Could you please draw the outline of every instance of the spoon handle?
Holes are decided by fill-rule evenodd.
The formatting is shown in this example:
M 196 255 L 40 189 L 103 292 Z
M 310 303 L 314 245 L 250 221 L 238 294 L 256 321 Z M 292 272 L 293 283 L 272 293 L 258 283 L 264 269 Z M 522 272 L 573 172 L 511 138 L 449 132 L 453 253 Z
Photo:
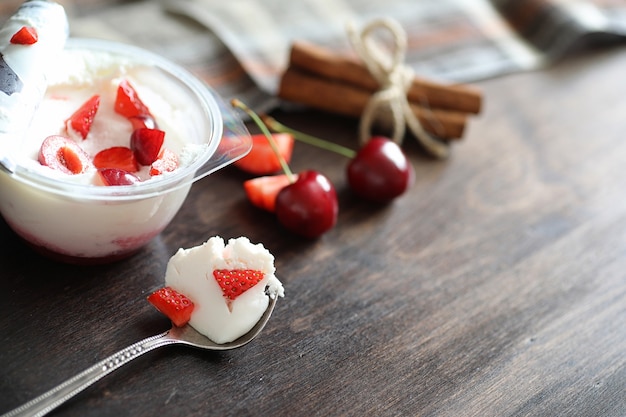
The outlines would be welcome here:
M 48 391 L 0 417 L 11 417 L 26 416 L 39 417 L 48 413 L 105 376 L 124 365 L 130 361 L 154 349 L 174 343 L 179 343 L 176 339 L 169 337 L 169 331 L 147 338 L 117 352 Z

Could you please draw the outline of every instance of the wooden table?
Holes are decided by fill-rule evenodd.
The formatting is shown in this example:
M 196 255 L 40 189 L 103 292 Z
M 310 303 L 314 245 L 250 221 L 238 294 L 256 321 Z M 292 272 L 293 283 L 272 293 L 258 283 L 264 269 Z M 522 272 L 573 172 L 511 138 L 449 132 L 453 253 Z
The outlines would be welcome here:
M 186 203 L 171 225 L 136 257 L 109 266 L 79 267 L 54 263 L 36 255 L 0 221 L 0 412 L 8 411 L 126 346 L 167 329 L 170 323 L 147 303 L 144 297 L 163 284 L 165 265 L 177 248 L 194 246 L 217 234 L 227 238 L 247 235 L 253 242 L 262 242 L 276 257 L 277 272 L 287 289 L 265 331 L 250 344 L 236 351 L 212 353 L 181 347 L 167 347 L 148 354 L 108 376 L 54 412 L 58 416 L 474 416 L 625 416 L 626 408 L 626 146 L 625 49 L 616 48 L 582 54 L 550 69 L 480 82 L 487 101 L 482 115 L 472 120 L 465 138 L 446 162 L 431 160 L 409 139 L 404 146 L 418 174 L 411 192 L 386 207 L 374 207 L 355 198 L 348 190 L 344 178 L 345 159 L 297 144 L 292 164 L 293 169 L 315 168 L 325 173 L 338 188 L 340 203 L 338 226 L 317 241 L 305 241 L 281 229 L 273 217 L 250 206 L 240 185 L 248 177 L 231 167 L 194 184 Z M 276 111 L 273 116 L 288 125 L 353 147 L 355 143 L 357 121 L 311 111 L 287 113 Z

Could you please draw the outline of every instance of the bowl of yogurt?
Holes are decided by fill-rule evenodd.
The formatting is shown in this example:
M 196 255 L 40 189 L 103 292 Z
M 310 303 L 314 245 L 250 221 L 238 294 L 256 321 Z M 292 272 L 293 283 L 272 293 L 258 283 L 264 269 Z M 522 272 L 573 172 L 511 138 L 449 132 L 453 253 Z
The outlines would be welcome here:
M 39 252 L 64 262 L 86 264 L 112 262 L 132 255 L 148 243 L 168 225 L 183 204 L 193 183 L 245 155 L 251 147 L 250 135 L 241 121 L 213 90 L 183 68 L 158 55 L 130 45 L 101 40 L 69 38 L 60 53 L 45 70 L 46 89 L 26 127 L 9 132 L 0 132 L 0 154 L 5 169 L 0 169 L 0 212 L 6 222 L 22 239 Z M 136 162 L 126 170 L 124 155 L 132 160 L 128 148 L 136 155 L 138 146 L 133 137 L 138 130 L 163 132 L 156 161 Z M 124 98 L 143 106 L 145 113 L 133 118 L 120 110 Z M 96 113 L 83 107 L 97 96 L 99 100 Z

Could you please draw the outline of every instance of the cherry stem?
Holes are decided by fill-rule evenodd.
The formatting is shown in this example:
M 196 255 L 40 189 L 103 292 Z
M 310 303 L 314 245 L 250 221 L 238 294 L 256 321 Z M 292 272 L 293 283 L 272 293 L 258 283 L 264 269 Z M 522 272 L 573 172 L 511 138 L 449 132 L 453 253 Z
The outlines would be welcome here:
M 287 133 L 292 135 L 296 140 L 327 150 L 331 151 L 351 159 L 355 157 L 357 153 L 356 151 L 329 141 L 316 137 L 307 134 L 293 129 L 286 126 L 277 121 L 273 118 L 269 116 L 263 116 L 262 120 L 269 128 L 278 133 Z
M 235 98 L 231 100 L 231 105 L 242 110 L 248 114 L 266 137 L 273 151 L 278 159 L 283 171 L 291 183 L 295 183 L 295 178 L 285 158 L 281 155 L 275 140 L 263 121 L 256 113 L 240 100 Z

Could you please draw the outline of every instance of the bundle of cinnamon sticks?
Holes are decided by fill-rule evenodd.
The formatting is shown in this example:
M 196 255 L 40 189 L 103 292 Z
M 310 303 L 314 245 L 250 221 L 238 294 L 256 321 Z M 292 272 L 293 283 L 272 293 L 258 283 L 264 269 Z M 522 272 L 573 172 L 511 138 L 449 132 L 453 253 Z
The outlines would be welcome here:
M 278 95 L 282 99 L 343 115 L 360 117 L 371 95 L 380 89 L 378 83 L 363 63 L 356 57 L 338 54 L 330 50 L 308 42 L 297 41 L 292 44 L 289 64 L 281 78 Z M 479 90 L 468 85 L 449 85 L 415 77 L 407 94 L 407 98 L 414 113 L 426 131 L 444 141 L 456 140 L 462 137 L 469 116 L 481 112 L 482 96 Z M 378 122 L 385 125 L 384 118 Z

